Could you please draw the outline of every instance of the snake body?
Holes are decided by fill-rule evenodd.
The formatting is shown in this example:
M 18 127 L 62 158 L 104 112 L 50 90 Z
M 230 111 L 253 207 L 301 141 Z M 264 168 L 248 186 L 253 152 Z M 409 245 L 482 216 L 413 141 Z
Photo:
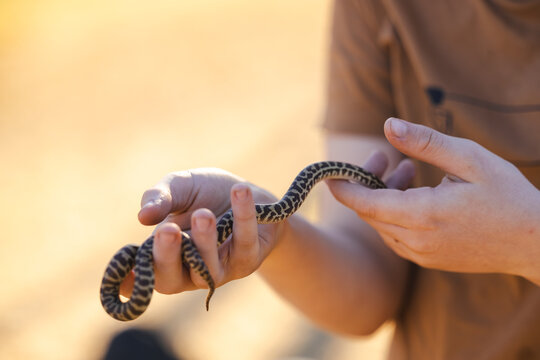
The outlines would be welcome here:
M 133 245 L 124 246 L 113 257 L 107 266 L 101 283 L 100 294 L 102 306 L 109 315 L 118 320 L 125 321 L 134 320 L 144 312 L 150 303 L 154 287 L 154 276 L 152 252 L 154 237 L 150 236 L 140 247 Z M 257 222 L 261 224 L 266 223 L 276 223 L 284 220 L 293 214 L 300 207 L 315 184 L 325 179 L 344 179 L 359 183 L 374 189 L 386 188 L 385 184 L 376 176 L 358 166 L 342 162 L 330 161 L 324 161 L 311 164 L 303 169 L 296 177 L 283 197 L 274 204 L 255 204 Z M 182 261 L 185 265 L 201 276 L 207 283 L 209 291 L 206 301 L 206 308 L 209 309 L 209 302 L 215 290 L 215 283 L 207 267 L 189 234 L 182 232 L 182 247 L 181 251 Z M 231 235 L 234 221 L 232 210 L 228 210 L 216 224 L 219 246 Z M 130 299 L 126 302 L 122 302 L 119 296 L 120 284 L 133 268 L 134 274 L 134 286 Z

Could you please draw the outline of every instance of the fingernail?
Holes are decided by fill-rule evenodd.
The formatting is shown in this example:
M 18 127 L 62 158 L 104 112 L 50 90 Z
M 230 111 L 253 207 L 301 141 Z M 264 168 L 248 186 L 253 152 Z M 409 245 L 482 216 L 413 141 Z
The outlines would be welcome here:
M 163 232 L 159 234 L 160 240 L 163 244 L 171 245 L 176 239 L 176 238 L 175 234 L 164 232 Z
M 161 199 L 153 199 L 155 200 L 151 200 L 145 203 L 142 208 L 149 208 L 151 207 L 160 205 L 162 201 Z
M 209 229 L 210 225 L 210 219 L 209 219 L 205 217 L 197 217 L 194 219 L 195 225 L 199 230 L 203 230 L 204 231 Z
M 245 200 L 247 197 L 247 188 L 243 187 L 239 187 L 234 190 L 234 194 L 237 200 Z
M 394 118 L 391 118 L 387 121 L 389 121 L 389 125 L 392 133 L 395 137 L 401 138 L 406 136 L 407 130 L 407 125 L 402 121 L 398 119 Z

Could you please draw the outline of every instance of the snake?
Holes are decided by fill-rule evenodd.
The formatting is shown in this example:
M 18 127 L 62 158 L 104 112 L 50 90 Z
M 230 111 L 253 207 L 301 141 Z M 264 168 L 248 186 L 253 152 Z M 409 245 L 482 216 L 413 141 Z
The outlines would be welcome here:
M 146 239 L 141 246 L 131 245 L 126 245 L 116 252 L 107 265 L 102 280 L 100 290 L 100 300 L 105 311 L 113 318 L 122 321 L 128 321 L 136 319 L 146 310 L 150 303 L 154 288 L 153 247 L 154 235 Z M 288 218 L 298 210 L 314 186 L 319 182 L 326 179 L 340 179 L 361 184 L 373 189 L 387 188 L 385 184 L 374 174 L 358 166 L 349 163 L 334 161 L 320 161 L 307 166 L 296 176 L 285 194 L 279 201 L 269 204 L 255 204 L 256 219 L 259 224 L 278 223 Z M 209 289 L 205 304 L 208 311 L 210 300 L 215 291 L 215 283 L 191 236 L 185 232 L 181 232 L 182 237 L 181 248 L 182 263 L 204 279 Z M 221 216 L 216 225 L 218 247 L 226 241 L 232 233 L 234 220 L 232 209 L 228 211 Z M 134 283 L 131 295 L 127 301 L 123 301 L 120 297 L 120 285 L 132 270 L 134 274 Z

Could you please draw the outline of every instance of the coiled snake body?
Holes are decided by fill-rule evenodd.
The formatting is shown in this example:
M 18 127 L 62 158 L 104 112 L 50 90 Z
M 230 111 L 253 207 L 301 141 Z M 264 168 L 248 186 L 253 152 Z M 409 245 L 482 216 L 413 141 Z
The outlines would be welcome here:
M 101 284 L 100 295 L 102 306 L 111 317 L 123 321 L 134 320 L 145 311 L 150 302 L 154 287 L 154 278 L 152 250 L 154 237 L 150 236 L 140 247 L 133 245 L 124 246 L 113 257 L 106 268 Z M 303 169 L 297 176 L 282 199 L 272 204 L 255 204 L 257 223 L 276 223 L 282 221 L 292 215 L 301 205 L 314 185 L 322 180 L 331 178 L 338 179 L 344 179 L 363 184 L 374 189 L 386 187 L 384 183 L 374 175 L 360 167 L 347 163 L 332 161 L 325 161 L 312 164 Z M 201 276 L 208 284 L 209 291 L 206 301 L 206 307 L 208 311 L 210 299 L 215 291 L 215 284 L 208 269 L 189 234 L 182 232 L 182 245 L 181 254 L 183 263 Z M 217 224 L 218 240 L 218 247 L 232 234 L 233 222 L 232 210 L 228 210 L 220 219 Z M 126 302 L 122 302 L 119 297 L 120 284 L 133 268 L 135 277 L 133 290 L 130 299 Z

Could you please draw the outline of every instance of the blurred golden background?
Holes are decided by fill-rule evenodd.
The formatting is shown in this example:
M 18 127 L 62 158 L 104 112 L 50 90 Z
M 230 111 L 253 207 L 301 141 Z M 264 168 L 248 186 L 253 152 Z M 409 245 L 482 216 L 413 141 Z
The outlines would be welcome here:
M 0 69 L 1 235 L 0 270 L 3 275 L 0 323 L 0 359 L 101 359 L 112 335 L 133 326 L 155 330 L 185 359 L 351 359 L 356 358 L 383 359 L 390 330 L 388 326 L 370 339 L 346 339 L 316 329 L 268 289 L 256 275 L 218 288 L 209 314 L 204 309 L 205 290 L 173 296 L 155 295 L 149 310 L 136 322 L 122 324 L 109 318 L 100 307 L 98 291 L 102 273 L 111 255 L 125 243 L 141 243 L 152 230 L 137 223 L 140 195 L 168 172 L 195 167 L 211 166 L 225 168 L 281 196 L 297 172 L 308 163 L 323 158 L 322 143 L 318 126 L 324 107 L 325 65 L 331 7 L 330 1 L 166 0 L 147 1 L 103 0 L 10 0 L 0 2 Z M 316 195 L 304 207 L 305 216 L 315 217 Z

